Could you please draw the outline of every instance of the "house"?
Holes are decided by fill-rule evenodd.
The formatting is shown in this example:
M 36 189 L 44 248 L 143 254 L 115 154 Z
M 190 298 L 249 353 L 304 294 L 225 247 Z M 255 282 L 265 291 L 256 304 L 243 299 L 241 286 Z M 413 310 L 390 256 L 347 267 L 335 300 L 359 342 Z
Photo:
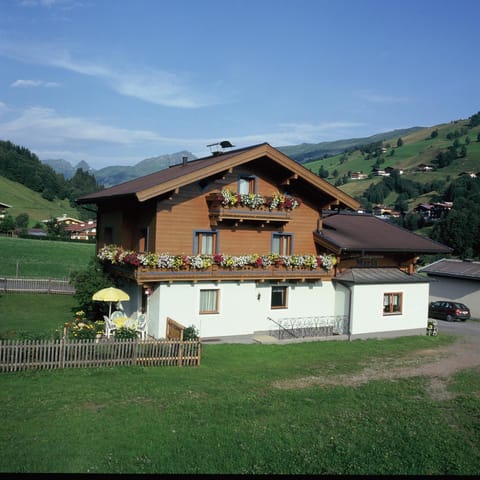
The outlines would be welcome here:
M 66 226 L 65 227 L 65 231 L 69 233 L 72 240 L 85 240 L 94 239 L 96 236 L 96 221 L 91 220 L 81 223 L 72 223 Z
M 432 171 L 435 169 L 434 166 L 422 163 L 417 166 L 417 171 L 426 172 Z
M 203 338 L 268 332 L 294 325 L 304 331 L 313 326 L 323 325 L 349 337 L 425 333 L 428 309 L 428 279 L 415 275 L 415 264 L 421 254 L 451 253 L 449 248 L 370 215 L 357 213 L 359 202 L 268 144 L 264 143 L 185 162 L 152 174 L 87 195 L 77 200 L 79 204 L 97 206 L 97 255 L 109 271 L 118 276 L 130 297 L 130 309 L 144 308 L 148 318 L 148 335 L 164 339 L 169 318 L 186 326 L 195 325 Z
M 0 219 L 3 219 L 5 217 L 5 213 L 8 208 L 11 208 L 11 206 L 0 202 Z
M 360 180 L 368 178 L 368 175 L 362 172 L 352 172 L 351 175 L 350 179 L 353 180 Z
M 457 301 L 465 304 L 470 308 L 472 317 L 480 320 L 480 262 L 476 261 L 464 261 L 456 259 L 444 259 L 439 260 L 419 269 L 419 273 L 426 273 L 431 280 L 430 287 L 430 301 L 445 300 Z
M 387 172 L 383 169 L 379 169 L 381 168 L 374 167 L 372 170 L 373 175 L 378 176 L 390 176 L 390 173 Z
M 448 213 L 453 207 L 453 202 L 435 202 L 430 204 L 418 204 L 414 209 L 414 211 L 422 216 L 426 219 L 435 220 L 445 217 Z
M 77 219 L 72 217 L 69 217 L 65 214 L 61 215 L 63 216 L 57 217 L 56 216 L 55 221 L 60 224 L 63 224 L 65 227 L 69 225 L 74 225 L 83 224 L 82 220 Z M 49 219 L 45 219 L 47 220 L 42 220 L 43 223 L 47 224 L 51 222 L 53 220 Z

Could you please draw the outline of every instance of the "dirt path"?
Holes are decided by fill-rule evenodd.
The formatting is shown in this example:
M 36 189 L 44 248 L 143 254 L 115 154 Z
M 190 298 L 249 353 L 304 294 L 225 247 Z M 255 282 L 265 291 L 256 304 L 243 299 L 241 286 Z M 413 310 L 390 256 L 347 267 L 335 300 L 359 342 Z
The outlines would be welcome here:
M 350 375 L 339 375 L 330 377 L 318 376 L 310 376 L 284 381 L 275 382 L 273 386 L 283 389 L 296 389 L 305 388 L 315 385 L 349 385 L 355 387 L 367 383 L 371 380 L 405 378 L 421 376 L 430 377 L 430 383 L 429 390 L 432 398 L 439 400 L 451 398 L 452 394 L 446 389 L 450 377 L 459 370 L 480 366 L 480 336 L 466 336 L 460 338 L 453 344 L 447 347 L 418 351 L 405 357 L 388 359 L 377 366 L 364 368 L 361 372 Z

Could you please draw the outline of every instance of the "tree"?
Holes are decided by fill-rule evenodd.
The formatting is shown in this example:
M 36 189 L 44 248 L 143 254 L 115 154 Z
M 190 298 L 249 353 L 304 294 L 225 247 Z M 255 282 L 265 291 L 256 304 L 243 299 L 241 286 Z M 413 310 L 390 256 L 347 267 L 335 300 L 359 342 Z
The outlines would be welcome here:
M 432 131 L 430 137 L 433 139 L 437 137 L 438 135 L 438 130 L 436 129 Z
M 15 222 L 12 216 L 8 214 L 0 221 L 0 232 L 3 233 L 9 233 L 14 231 L 15 229 Z
M 104 271 L 103 266 L 97 257 L 93 257 L 87 266 L 85 270 L 76 271 L 71 274 L 71 283 L 75 288 L 75 292 L 74 297 L 78 303 L 78 308 L 84 311 L 88 319 L 93 321 L 103 319 L 103 315 L 108 314 L 108 305 L 103 302 L 97 302 L 92 300 L 93 294 L 99 290 L 112 286 L 117 286 L 113 277 Z
M 397 147 L 401 147 L 404 143 L 402 138 L 400 136 L 397 141 Z
M 322 178 L 327 178 L 329 174 L 328 170 L 325 169 L 323 165 L 322 165 L 319 170 L 318 175 Z
M 26 213 L 20 213 L 15 219 L 15 226 L 20 229 L 24 230 L 28 228 L 29 220 L 29 215 Z

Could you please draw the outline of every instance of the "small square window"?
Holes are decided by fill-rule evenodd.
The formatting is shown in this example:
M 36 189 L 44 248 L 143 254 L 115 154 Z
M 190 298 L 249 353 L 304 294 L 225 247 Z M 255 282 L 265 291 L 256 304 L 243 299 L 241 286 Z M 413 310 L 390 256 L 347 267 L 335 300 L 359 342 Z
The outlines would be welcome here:
M 207 314 L 218 313 L 218 309 L 219 291 L 218 289 L 201 289 L 200 292 L 200 299 L 199 314 Z
M 272 235 L 272 252 L 281 255 L 292 255 L 292 234 L 274 233 Z
M 194 254 L 212 254 L 216 253 L 217 249 L 217 233 L 209 231 L 210 232 L 196 232 L 195 235 Z
M 271 308 L 287 308 L 287 298 L 288 286 L 272 286 L 271 295 Z
M 247 177 L 240 177 L 238 183 L 238 193 L 241 194 L 250 194 L 255 193 L 255 177 L 249 177 L 251 176 Z
M 401 314 L 402 310 L 403 294 L 398 292 L 392 293 L 385 293 L 383 303 L 383 311 L 384 315 Z

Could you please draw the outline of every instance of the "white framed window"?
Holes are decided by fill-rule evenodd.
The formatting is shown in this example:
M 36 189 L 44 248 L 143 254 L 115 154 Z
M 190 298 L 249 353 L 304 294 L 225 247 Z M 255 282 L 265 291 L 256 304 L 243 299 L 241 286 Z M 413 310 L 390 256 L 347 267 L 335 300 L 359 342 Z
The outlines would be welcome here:
M 403 303 L 403 293 L 399 292 L 390 292 L 384 293 L 383 306 L 383 315 L 393 315 L 397 314 L 397 315 L 402 313 Z
M 199 314 L 214 314 L 219 312 L 219 289 L 200 289 Z

